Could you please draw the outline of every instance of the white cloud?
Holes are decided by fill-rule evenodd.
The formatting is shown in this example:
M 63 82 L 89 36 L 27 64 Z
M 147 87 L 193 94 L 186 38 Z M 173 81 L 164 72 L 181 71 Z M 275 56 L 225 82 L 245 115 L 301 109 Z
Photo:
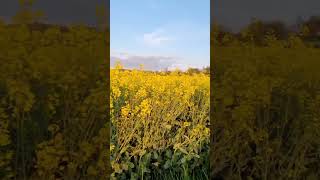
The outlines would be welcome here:
M 169 67 L 173 64 L 176 63 L 177 57 L 163 56 L 142 55 L 135 55 L 127 53 L 113 52 L 111 52 L 110 63 L 111 67 L 114 67 L 116 61 L 118 60 L 122 63 L 125 68 L 131 69 L 135 69 L 139 68 L 140 64 L 144 65 L 145 70 L 157 70 L 155 71 L 167 69 Z
M 140 64 L 143 64 L 145 70 L 159 71 L 166 70 L 173 71 L 177 69 L 184 71 L 191 67 L 194 68 L 198 68 L 200 69 L 204 67 L 202 65 L 192 64 L 187 63 L 185 58 L 184 58 L 177 56 L 151 55 L 153 54 L 132 54 L 127 52 L 121 51 L 117 51 L 111 50 L 110 60 L 110 64 L 113 68 L 118 60 L 119 60 L 126 69 L 138 69 L 140 66 Z
M 163 29 L 159 29 L 150 33 L 145 33 L 143 36 L 143 41 L 146 45 L 150 45 L 155 46 L 160 45 L 166 42 L 167 42 L 172 40 L 174 40 L 166 35 L 164 30 Z
M 186 71 L 187 69 L 191 67 L 191 66 L 184 64 L 172 64 L 172 65 L 168 67 L 169 72 L 170 71 L 173 71 L 177 69 L 179 69 L 181 71 Z

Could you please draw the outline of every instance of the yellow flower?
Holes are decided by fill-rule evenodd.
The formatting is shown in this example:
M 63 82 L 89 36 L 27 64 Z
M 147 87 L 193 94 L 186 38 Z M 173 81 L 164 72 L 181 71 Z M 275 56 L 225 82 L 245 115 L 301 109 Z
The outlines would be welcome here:
M 112 152 L 114 150 L 115 146 L 114 144 L 110 144 L 110 152 Z
M 184 122 L 183 125 L 183 127 L 187 127 L 190 126 L 191 123 L 189 122 Z
M 193 151 L 200 152 L 201 144 L 208 143 L 210 139 L 210 132 L 206 125 L 207 118 L 204 114 L 209 114 L 210 106 L 210 77 L 207 75 L 187 75 L 180 72 L 168 73 L 169 74 L 148 72 L 140 70 L 130 71 L 111 69 L 111 84 L 112 94 L 110 103 L 112 103 L 112 126 L 116 127 L 111 137 L 117 141 L 117 149 L 112 143 L 110 146 L 112 156 L 115 156 L 116 162 L 113 166 L 114 172 L 120 173 L 128 168 L 119 165 L 124 163 L 121 159 L 126 156 L 133 156 L 137 158 L 148 155 L 149 151 L 160 151 L 167 148 L 174 148 L 186 154 Z

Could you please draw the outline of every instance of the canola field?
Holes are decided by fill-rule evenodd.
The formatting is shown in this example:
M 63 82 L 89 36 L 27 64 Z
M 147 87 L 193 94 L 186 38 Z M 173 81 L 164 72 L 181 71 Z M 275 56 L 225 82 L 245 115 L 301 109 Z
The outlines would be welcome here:
M 110 101 L 112 128 L 110 148 L 111 151 L 112 179 L 119 179 L 207 179 L 209 166 L 208 164 L 210 135 L 209 123 L 210 97 L 210 79 L 208 75 L 202 74 L 190 74 L 175 72 L 168 73 L 150 72 L 139 70 L 124 70 L 118 66 L 110 72 L 111 90 Z

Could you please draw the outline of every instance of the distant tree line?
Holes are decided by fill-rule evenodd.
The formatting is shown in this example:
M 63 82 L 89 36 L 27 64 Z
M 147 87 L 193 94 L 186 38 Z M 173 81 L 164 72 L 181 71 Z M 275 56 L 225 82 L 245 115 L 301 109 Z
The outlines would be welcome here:
M 298 18 L 294 25 L 290 26 L 281 21 L 276 20 L 274 21 L 264 21 L 256 19 L 252 19 L 251 23 L 249 23 L 246 27 L 242 29 L 238 32 L 233 32 L 223 26 L 214 23 L 211 33 L 215 34 L 216 39 L 214 40 L 218 43 L 223 46 L 231 43 L 235 40 L 243 42 L 252 42 L 256 45 L 262 46 L 266 45 L 265 37 L 271 35 L 278 40 L 286 40 L 293 35 L 298 36 L 306 42 L 318 47 L 320 46 L 320 16 L 311 16 L 308 20 L 303 20 L 302 18 Z

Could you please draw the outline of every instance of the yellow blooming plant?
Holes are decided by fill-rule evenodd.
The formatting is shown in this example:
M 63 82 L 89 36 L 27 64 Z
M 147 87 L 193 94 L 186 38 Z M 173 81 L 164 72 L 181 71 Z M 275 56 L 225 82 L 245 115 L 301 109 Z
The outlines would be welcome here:
M 128 177 L 135 178 L 140 177 L 151 178 L 156 172 L 173 171 L 177 171 L 177 173 L 186 173 L 186 166 L 189 171 L 203 168 L 209 149 L 209 125 L 210 85 L 209 76 L 201 73 L 200 74 L 192 75 L 185 73 L 168 73 L 148 72 L 140 70 L 125 70 L 118 64 L 116 68 L 111 70 L 111 90 L 110 101 L 112 125 L 112 138 L 111 142 L 112 146 L 111 163 L 114 171 L 111 177 L 119 179 Z M 194 163 L 194 167 L 190 166 Z

